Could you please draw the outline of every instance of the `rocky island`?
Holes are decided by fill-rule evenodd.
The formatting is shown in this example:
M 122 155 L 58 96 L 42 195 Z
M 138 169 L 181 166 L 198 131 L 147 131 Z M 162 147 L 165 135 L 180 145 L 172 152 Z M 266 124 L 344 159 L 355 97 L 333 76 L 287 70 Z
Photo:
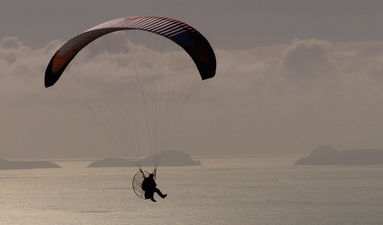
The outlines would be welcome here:
M 8 170 L 25 169 L 29 169 L 48 168 L 59 168 L 61 167 L 56 164 L 51 162 L 43 161 L 10 161 L 2 159 L 0 159 L 0 170 Z
M 201 165 L 200 161 L 193 160 L 190 155 L 181 151 L 171 150 L 173 151 L 167 151 L 163 153 L 162 159 L 159 165 L 165 167 L 176 166 L 199 166 Z M 127 159 L 117 158 L 108 158 L 93 162 L 87 167 L 136 167 L 136 164 L 132 161 Z M 153 167 L 153 157 L 157 156 L 152 156 L 142 159 L 139 164 L 144 167 Z
M 293 165 L 383 165 L 383 149 L 352 149 L 340 151 L 334 149 L 332 145 L 328 145 L 326 146 L 321 146 L 314 150 L 309 156 L 300 159 Z

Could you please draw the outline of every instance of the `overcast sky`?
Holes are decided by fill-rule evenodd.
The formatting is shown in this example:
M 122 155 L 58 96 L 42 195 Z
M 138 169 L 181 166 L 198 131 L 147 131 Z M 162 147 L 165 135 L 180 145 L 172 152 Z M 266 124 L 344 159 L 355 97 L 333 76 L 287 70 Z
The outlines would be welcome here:
M 383 45 L 383 26 L 382 1 L 324 0 L 227 1 L 210 0 L 178 1 L 174 0 L 156 1 L 129 1 L 81 0 L 77 1 L 3 0 L 0 9 L 0 158 L 104 157 L 113 155 L 110 144 L 104 142 L 83 123 L 77 119 L 69 116 L 71 110 L 59 103 L 47 102 L 47 92 L 43 85 L 44 71 L 54 52 L 66 41 L 77 34 L 105 21 L 119 17 L 141 15 L 156 15 L 174 18 L 185 22 L 197 29 L 207 38 L 215 50 L 217 58 L 217 76 L 207 82 L 203 93 L 197 101 L 172 147 L 194 155 L 207 154 L 307 154 L 318 146 L 331 144 L 338 150 L 354 148 L 383 148 Z

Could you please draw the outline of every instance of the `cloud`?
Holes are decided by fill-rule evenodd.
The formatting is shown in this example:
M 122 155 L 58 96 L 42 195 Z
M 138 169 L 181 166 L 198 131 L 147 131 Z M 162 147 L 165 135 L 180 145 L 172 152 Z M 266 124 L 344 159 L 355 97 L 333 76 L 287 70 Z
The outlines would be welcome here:
M 331 43 L 324 41 L 318 41 L 315 39 L 304 41 L 300 41 L 296 39 L 283 51 L 282 58 L 283 68 L 285 72 L 285 76 L 292 79 L 295 79 L 296 82 L 312 80 L 319 80 L 326 76 L 329 76 L 335 68 L 333 64 L 334 62 L 331 57 L 330 51 Z
M 267 46 L 253 49 L 231 51 L 216 49 L 217 61 L 217 73 L 215 78 L 206 81 L 205 90 L 200 94 L 207 99 L 211 98 L 225 100 L 246 99 L 265 100 L 288 99 L 317 99 L 336 98 L 343 99 L 363 96 L 367 98 L 383 94 L 380 87 L 383 81 L 383 43 L 379 42 L 341 43 L 331 43 L 327 41 L 313 39 L 309 40 L 302 40 L 294 39 L 290 45 Z M 42 49 L 33 50 L 14 37 L 6 37 L 0 43 L 0 76 L 1 98 L 8 101 L 19 99 L 44 98 L 43 77 L 46 66 L 52 56 L 62 43 L 57 40 L 50 43 Z M 137 70 L 134 66 L 141 67 L 140 71 L 145 72 L 149 71 L 149 67 L 159 68 L 158 64 L 148 63 L 149 59 L 140 62 L 126 54 L 122 54 L 112 49 L 109 56 L 111 60 L 105 60 L 105 55 L 95 55 L 91 52 L 79 55 L 77 61 L 88 60 L 88 64 L 81 65 L 84 72 L 90 68 L 102 68 L 107 64 L 112 65 L 117 74 Z M 167 60 L 173 56 L 169 54 L 162 58 L 161 67 L 165 67 Z M 151 57 L 158 57 L 158 53 L 152 52 Z M 131 49 L 144 47 L 130 45 Z M 121 83 L 121 78 L 115 80 Z
M 321 99 L 351 99 L 355 97 L 362 98 L 368 98 L 383 94 L 381 87 L 383 58 L 383 42 L 343 43 L 332 43 L 325 41 L 313 39 L 309 40 L 295 40 L 289 45 L 272 46 L 238 51 L 217 50 L 218 71 L 215 80 L 211 84 L 219 93 L 228 92 L 237 98 L 249 98 L 261 100 L 292 99 L 298 100 Z
M 2 101 L 17 101 L 21 100 L 26 101 L 36 98 L 36 95 L 40 95 L 43 85 L 43 77 L 46 65 L 54 51 L 60 43 L 58 40 L 48 44 L 45 48 L 37 50 L 33 50 L 14 37 L 6 37 L 1 41 L 0 48 L 0 97 Z

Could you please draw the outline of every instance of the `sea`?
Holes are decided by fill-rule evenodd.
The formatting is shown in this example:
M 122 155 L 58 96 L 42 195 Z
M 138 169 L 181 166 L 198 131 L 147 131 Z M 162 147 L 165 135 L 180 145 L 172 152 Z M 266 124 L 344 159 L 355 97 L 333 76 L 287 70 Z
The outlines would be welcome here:
M 54 160 L 61 168 L 52 169 L 8 170 L 0 170 L 0 224 L 19 225 L 106 225 L 135 224 L 156 225 L 163 224 L 208 225 L 237 224 L 281 225 L 285 224 L 314 225 L 372 225 L 383 224 L 383 165 L 366 166 L 296 166 L 292 165 L 301 157 L 283 156 L 233 156 L 229 157 L 201 156 L 201 158 L 192 157 L 201 161 L 202 166 L 186 167 L 159 167 L 157 175 L 157 187 L 169 196 L 163 199 L 156 195 L 156 203 L 138 198 L 132 190 L 132 179 L 138 168 L 87 168 L 92 160 Z

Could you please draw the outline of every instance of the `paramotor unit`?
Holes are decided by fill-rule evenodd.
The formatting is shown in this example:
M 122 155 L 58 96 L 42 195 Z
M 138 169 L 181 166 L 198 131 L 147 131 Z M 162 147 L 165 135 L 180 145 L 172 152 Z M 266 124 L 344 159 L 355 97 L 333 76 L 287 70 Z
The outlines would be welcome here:
M 132 187 L 134 191 L 137 196 L 143 199 L 145 199 L 145 194 L 143 189 L 142 188 L 142 184 L 145 178 L 148 177 L 149 177 L 150 173 L 146 171 L 140 169 L 135 175 L 133 178 L 132 185 Z M 156 175 L 154 171 L 154 181 L 156 177 Z

